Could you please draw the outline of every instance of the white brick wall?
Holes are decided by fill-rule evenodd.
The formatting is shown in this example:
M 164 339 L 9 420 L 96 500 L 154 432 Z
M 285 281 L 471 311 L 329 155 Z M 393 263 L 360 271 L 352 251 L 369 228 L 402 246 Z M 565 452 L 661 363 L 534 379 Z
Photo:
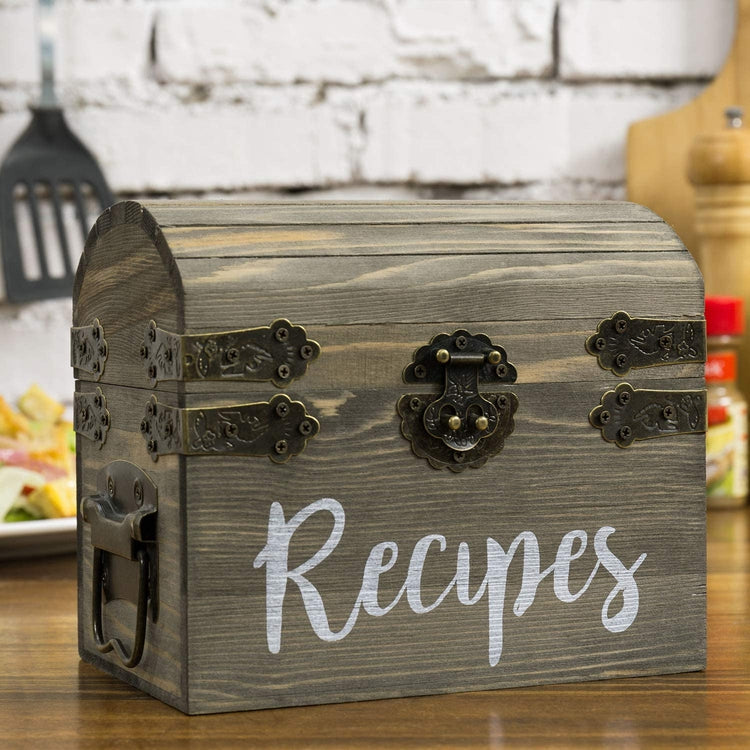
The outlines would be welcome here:
M 58 0 L 57 86 L 73 127 L 98 156 L 115 190 L 122 195 L 216 195 L 268 199 L 308 198 L 379 198 L 586 199 L 623 197 L 625 132 L 631 121 L 672 109 L 695 96 L 717 71 L 729 48 L 734 21 L 734 0 Z M 0 154 L 4 153 L 28 120 L 27 107 L 38 94 L 38 55 L 35 36 L 36 0 L 0 0 Z M 67 363 L 68 301 L 14 308 L 0 303 L 0 338 L 9 363 L 21 362 L 30 340 L 38 342 L 49 358 L 37 376 L 59 396 L 69 395 L 71 378 Z M 26 386 L 26 370 L 5 364 L 0 391 L 14 397 Z

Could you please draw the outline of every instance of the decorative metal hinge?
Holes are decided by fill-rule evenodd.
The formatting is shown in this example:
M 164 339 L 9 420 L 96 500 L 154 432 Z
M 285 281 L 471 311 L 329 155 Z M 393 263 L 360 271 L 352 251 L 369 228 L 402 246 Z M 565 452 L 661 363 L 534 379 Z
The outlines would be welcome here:
M 320 344 L 308 339 L 304 328 L 293 324 L 285 319 L 277 319 L 270 326 L 214 333 L 181 335 L 162 330 L 153 320 L 149 324 L 140 350 L 152 387 L 162 380 L 194 381 L 215 380 L 271 381 L 281 388 L 305 374 L 309 363 L 320 355 Z
M 95 319 L 91 326 L 75 327 L 70 328 L 71 338 L 71 366 L 90 374 L 97 382 L 102 376 L 108 353 L 108 347 L 104 335 L 104 331 L 98 319 Z
M 90 526 L 90 540 L 93 550 L 91 601 L 92 627 L 95 644 L 101 653 L 114 651 L 124 667 L 131 668 L 138 664 L 143 654 L 148 616 L 155 623 L 158 613 L 157 487 L 151 478 L 137 466 L 126 461 L 115 461 L 104 467 L 97 476 L 97 494 L 82 499 L 80 507 L 81 520 Z M 135 631 L 129 653 L 118 638 L 107 638 L 104 634 L 104 603 L 117 599 L 129 601 L 136 605 Z
M 110 426 L 110 415 L 106 405 L 106 398 L 100 387 L 97 387 L 95 392 L 79 392 L 74 394 L 74 408 L 73 419 L 75 432 L 84 436 L 97 443 L 100 450 L 105 442 Z
M 273 462 L 282 463 L 304 451 L 308 441 L 317 435 L 320 429 L 319 422 L 307 413 L 303 403 L 292 400 L 284 394 L 278 394 L 268 402 L 207 408 L 175 408 L 158 402 L 155 396 L 151 397 L 141 424 L 141 431 L 147 443 L 147 449 L 153 460 L 164 454 L 268 456 Z
M 436 469 L 448 468 L 455 472 L 482 466 L 489 458 L 502 450 L 505 440 L 514 430 L 513 416 L 518 407 L 518 398 L 511 392 L 479 394 L 479 383 L 514 383 L 517 376 L 515 367 L 509 362 L 503 348 L 495 345 L 483 334 L 473 335 L 463 329 L 450 334 L 439 334 L 427 345 L 417 351 L 411 364 L 406 367 L 403 377 L 406 383 L 431 383 L 444 385 L 441 395 L 407 394 L 400 398 L 397 408 L 402 419 L 401 432 L 409 440 L 416 455 L 426 459 Z
M 701 363 L 706 361 L 706 329 L 704 320 L 683 321 L 631 318 L 625 311 L 619 311 L 610 318 L 600 322 L 596 332 L 586 340 L 586 350 L 598 358 L 599 366 L 620 376 L 625 375 L 630 369 L 651 367 L 676 363 Z
M 602 436 L 606 441 L 615 443 L 622 448 L 628 447 L 635 441 L 681 434 L 705 432 L 707 427 L 706 405 L 707 407 L 706 390 L 682 391 L 666 391 L 635 389 L 628 383 L 620 383 L 614 391 L 608 391 L 601 397 L 601 403 L 592 410 L 589 416 L 592 426 L 601 430 Z

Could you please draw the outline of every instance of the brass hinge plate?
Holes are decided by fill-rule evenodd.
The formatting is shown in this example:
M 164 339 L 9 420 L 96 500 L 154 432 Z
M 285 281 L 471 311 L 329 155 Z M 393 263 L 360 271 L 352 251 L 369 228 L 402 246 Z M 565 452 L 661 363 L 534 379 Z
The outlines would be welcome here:
M 658 390 L 636 389 L 628 383 L 620 383 L 615 390 L 604 392 L 600 404 L 591 411 L 589 418 L 593 427 L 600 429 L 603 439 L 625 449 L 635 441 L 693 433 L 704 433 L 707 428 L 707 405 L 706 390 Z
M 591 355 L 596 356 L 601 367 L 619 376 L 623 376 L 633 369 L 672 364 L 701 363 L 706 362 L 706 325 L 704 320 L 680 321 L 639 318 L 631 318 L 627 312 L 619 311 L 610 318 L 600 322 L 595 333 L 586 340 L 586 349 Z
M 268 402 L 263 402 L 207 408 L 175 408 L 158 402 L 154 395 L 149 401 L 140 427 L 152 460 L 157 460 L 159 455 L 171 454 L 194 455 L 223 455 L 266 456 L 276 463 L 282 463 L 304 451 L 308 441 L 317 435 L 320 429 L 319 422 L 307 413 L 304 403 L 292 400 L 284 394 L 277 394 Z
M 159 328 L 153 320 L 149 325 L 139 352 L 152 386 L 165 379 L 185 382 L 207 380 L 255 381 L 260 382 L 270 381 L 282 388 L 306 373 L 308 364 L 320 355 L 320 344 L 308 339 L 304 328 L 293 324 L 285 319 L 278 319 L 269 326 L 212 333 L 180 335 Z
M 71 366 L 88 374 L 96 381 L 100 379 L 104 371 L 105 364 L 108 354 L 108 347 L 104 335 L 104 331 L 98 319 L 94 319 L 93 325 L 70 328 L 71 340 Z

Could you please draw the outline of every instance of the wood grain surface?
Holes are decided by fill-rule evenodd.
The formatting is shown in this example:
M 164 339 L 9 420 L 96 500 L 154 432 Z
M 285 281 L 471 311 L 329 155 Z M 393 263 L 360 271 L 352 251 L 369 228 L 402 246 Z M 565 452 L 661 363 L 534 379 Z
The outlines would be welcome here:
M 576 748 L 587 747 L 688 748 L 746 748 L 750 740 L 750 510 L 711 512 L 708 518 L 708 664 L 706 672 L 436 696 L 193 717 L 189 717 L 78 660 L 76 645 L 76 561 L 74 556 L 0 563 L 0 723 L 3 749 L 123 747 L 228 748 L 417 748 Z
M 149 627 L 145 660 L 132 671 L 121 669 L 112 653 L 100 657 L 91 646 L 87 587 L 92 550 L 82 531 L 82 653 L 102 667 L 192 713 L 306 704 L 702 669 L 705 662 L 704 436 L 681 435 L 646 441 L 624 451 L 604 440 L 587 415 L 619 380 L 585 352 L 584 343 L 599 322 L 622 308 L 635 317 L 701 319 L 704 287 L 694 262 L 665 225 L 634 205 L 355 204 L 162 206 L 155 209 L 163 229 L 134 202 L 117 205 L 96 222 L 77 281 L 76 324 L 100 318 L 110 352 L 101 383 L 113 424 L 103 449 L 80 439 L 82 490 L 89 491 L 101 466 L 123 457 L 141 466 L 159 486 L 160 621 Z M 266 325 L 279 316 L 305 326 L 322 346 L 322 355 L 288 391 L 321 422 L 321 432 L 301 455 L 280 466 L 264 458 L 171 455 L 152 465 L 139 429 L 150 390 L 138 350 L 148 319 L 178 333 L 215 331 Z M 433 603 L 454 577 L 461 542 L 471 554 L 470 589 L 477 591 L 490 564 L 491 538 L 505 550 L 522 534 L 533 534 L 543 571 L 554 563 L 562 538 L 571 531 L 588 537 L 570 569 L 570 590 L 587 592 L 564 603 L 556 577 L 548 574 L 533 595 L 522 584 L 532 572 L 528 542 L 514 558 L 500 605 L 462 604 L 455 592 L 433 611 L 416 614 L 414 585 L 393 612 L 379 618 L 363 612 L 346 639 L 324 642 L 315 631 L 293 583 L 289 585 L 279 654 L 270 648 L 266 572 L 253 564 L 266 542 L 273 503 L 280 504 L 286 519 L 322 498 L 333 498 L 346 514 L 346 534 L 333 555 L 313 575 L 333 631 L 341 629 L 358 599 L 369 550 L 379 543 L 398 544 L 398 556 L 382 570 L 377 607 L 394 599 L 405 581 L 414 544 L 431 534 L 445 536 L 446 550 L 429 552 L 421 577 L 422 600 Z M 518 368 L 516 426 L 502 453 L 479 470 L 456 475 L 432 469 L 403 438 L 396 403 L 403 394 L 426 392 L 424 386 L 405 386 L 401 376 L 415 349 L 441 333 L 468 327 L 491 336 Z M 159 384 L 159 399 L 172 406 L 197 407 L 267 400 L 278 391 L 268 383 Z M 635 387 L 670 390 L 703 389 L 702 367 L 692 364 L 633 371 L 627 379 Z M 611 527 L 610 551 L 625 569 L 648 558 L 637 574 L 638 598 L 625 600 L 594 542 L 598 531 Z M 311 558 L 331 532 L 331 514 L 321 512 L 295 532 L 289 566 Z M 111 634 L 132 631 L 133 614 L 125 604 L 108 606 L 105 624 Z M 626 627 L 611 633 L 604 620 L 622 609 L 638 615 Z M 503 653 L 491 645 L 503 631 Z
M 628 198 L 649 207 L 671 224 L 693 254 L 698 252 L 698 238 L 694 227 L 695 205 L 694 189 L 688 179 L 688 153 L 696 137 L 726 128 L 725 109 L 734 106 L 744 107 L 746 114 L 750 109 L 750 0 L 738 0 L 738 24 L 733 47 L 722 70 L 713 82 L 695 99 L 679 109 L 635 123 L 629 129 L 627 147 L 627 184 Z

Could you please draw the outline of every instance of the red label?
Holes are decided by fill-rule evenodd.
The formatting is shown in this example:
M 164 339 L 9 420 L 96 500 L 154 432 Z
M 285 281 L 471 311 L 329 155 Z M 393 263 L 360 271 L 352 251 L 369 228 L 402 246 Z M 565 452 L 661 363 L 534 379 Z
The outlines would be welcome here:
M 705 377 L 708 382 L 727 381 L 735 381 L 737 374 L 737 355 L 733 352 L 726 352 L 719 354 L 713 354 L 708 356 L 706 363 L 706 372 Z

